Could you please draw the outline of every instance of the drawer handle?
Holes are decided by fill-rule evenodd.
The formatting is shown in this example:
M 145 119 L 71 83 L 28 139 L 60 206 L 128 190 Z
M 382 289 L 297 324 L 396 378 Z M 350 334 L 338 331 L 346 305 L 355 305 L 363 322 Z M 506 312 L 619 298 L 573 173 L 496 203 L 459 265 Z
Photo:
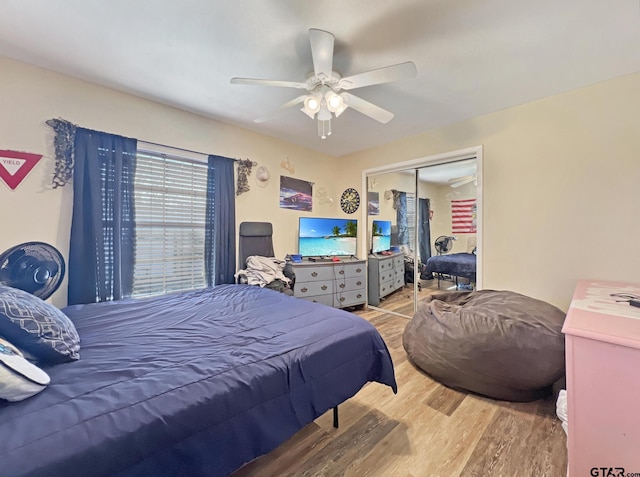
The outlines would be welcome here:
M 385 267 L 385 265 L 383 264 L 379 267 L 382 269 L 386 268 Z
M 357 294 L 357 296 L 356 296 L 358 299 L 362 297 L 362 295 L 361 294 Z
M 344 270 L 339 270 L 339 272 L 338 273 L 342 275 L 344 274 Z
M 359 286 L 363 283 L 360 281 L 359 281 L 355 284 L 358 286 Z
M 302 293 L 305 293 L 309 290 L 305 287 L 304 287 L 300 290 Z
M 312 278 L 313 277 L 316 277 L 318 275 L 317 272 L 316 273 L 315 271 L 311 273 Z
M 357 268 L 356 271 L 358 273 L 360 273 L 362 270 L 363 269 Z
M 327 287 L 328 286 L 324 285 L 322 286 L 321 287 L 321 288 L 323 291 L 327 289 Z
M 338 286 L 341 288 L 345 288 L 346 285 L 343 283 L 342 283 Z
M 346 299 L 343 297 L 341 297 L 340 300 L 342 302 Z

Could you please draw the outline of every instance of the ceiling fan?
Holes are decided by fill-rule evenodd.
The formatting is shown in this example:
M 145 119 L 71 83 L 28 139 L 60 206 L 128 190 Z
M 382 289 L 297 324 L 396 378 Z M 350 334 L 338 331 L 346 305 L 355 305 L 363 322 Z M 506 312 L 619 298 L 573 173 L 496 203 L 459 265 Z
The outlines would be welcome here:
M 309 29 L 309 35 L 313 65 L 313 71 L 305 81 L 290 81 L 244 78 L 235 77 L 231 79 L 231 84 L 259 85 L 285 87 L 307 90 L 305 93 L 284 104 L 273 113 L 254 120 L 256 122 L 264 122 L 282 110 L 303 103 L 302 111 L 313 119 L 317 116 L 319 136 L 324 139 L 331 134 L 331 125 L 332 113 L 336 118 L 349 107 L 385 125 L 394 117 L 393 113 L 348 92 L 353 89 L 416 77 L 417 71 L 415 64 L 410 61 L 344 77 L 333 69 L 334 37 L 331 33 L 317 29 Z
M 450 187 L 455 188 L 460 187 L 464 185 L 469 183 L 474 182 L 475 185 L 477 185 L 477 176 L 475 175 L 467 175 L 469 176 L 465 176 L 453 178 L 448 181 L 450 186 Z

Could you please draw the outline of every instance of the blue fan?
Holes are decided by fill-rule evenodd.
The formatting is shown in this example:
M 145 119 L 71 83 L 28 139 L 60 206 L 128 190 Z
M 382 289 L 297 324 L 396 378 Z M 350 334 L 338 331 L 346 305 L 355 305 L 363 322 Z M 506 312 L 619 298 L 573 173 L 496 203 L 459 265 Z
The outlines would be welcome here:
M 44 300 L 51 296 L 59 287 L 64 277 L 65 271 L 65 265 L 63 255 L 54 247 L 44 242 L 28 242 L 12 247 L 0 255 L 0 284 L 26 291 Z

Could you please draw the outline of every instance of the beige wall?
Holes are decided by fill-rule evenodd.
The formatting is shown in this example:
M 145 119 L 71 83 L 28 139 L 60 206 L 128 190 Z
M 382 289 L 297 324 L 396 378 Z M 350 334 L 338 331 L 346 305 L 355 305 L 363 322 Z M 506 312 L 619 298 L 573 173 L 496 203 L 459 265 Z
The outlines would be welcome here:
M 479 145 L 483 145 L 483 288 L 514 290 L 552 303 L 567 310 L 577 278 L 640 281 L 640 252 L 637 244 L 640 234 L 640 154 L 640 73 L 638 73 L 430 131 L 399 141 L 340 158 L 345 165 L 345 175 L 356 179 L 364 169 L 382 166 L 390 161 L 400 162 Z
M 332 176 L 337 159 L 245 130 L 159 104 L 0 57 L 0 150 L 13 150 L 44 154 L 43 159 L 14 192 L 0 182 L 0 253 L 12 246 L 27 241 L 42 241 L 53 244 L 67 257 L 71 216 L 72 184 L 53 190 L 51 184 L 54 167 L 53 130 L 44 123 L 49 118 L 63 118 L 83 127 L 109 132 L 148 141 L 235 158 L 248 158 L 268 167 L 272 177 L 265 188 L 256 186 L 254 170 L 250 178 L 251 190 L 237 197 L 237 221 L 271 221 L 274 225 L 274 244 L 277 257 L 297 251 L 298 212 L 279 208 L 279 175 L 291 175 L 279 166 L 288 157 L 295 167 L 293 177 L 314 182 L 316 187 L 323 187 L 334 199 L 340 192 Z M 343 216 L 336 199 L 331 205 L 315 200 L 313 212 L 304 214 L 318 216 Z M 66 303 L 66 282 L 51 300 L 60 307 Z
M 566 310 L 577 278 L 640 281 L 640 259 L 638 254 L 640 185 L 640 74 L 632 75 L 469 120 L 341 158 L 334 158 L 225 124 L 105 88 L 0 57 L 0 148 L 44 154 L 44 158 L 15 192 L 0 183 L 0 252 L 18 243 L 37 239 L 54 244 L 67 256 L 70 220 L 71 186 L 52 191 L 50 181 L 53 171 L 53 135 L 45 120 L 60 117 L 85 127 L 141 139 L 230 157 L 249 158 L 269 167 L 272 177 L 266 188 L 258 188 L 251 177 L 252 191 L 237 197 L 237 220 L 268 220 L 274 223 L 276 255 L 281 256 L 296 249 L 298 213 L 278 208 L 279 174 L 289 175 L 278 165 L 288 157 L 296 168 L 294 177 L 311 181 L 327 190 L 334 203 L 322 205 L 315 199 L 313 216 L 346 217 L 339 209 L 339 194 L 347 187 L 356 187 L 365 199 L 366 192 L 361 190 L 361 170 L 393 162 L 399 162 L 479 145 L 483 145 L 484 288 L 511 289 L 552 303 Z M 64 305 L 65 287 L 52 298 L 55 305 Z

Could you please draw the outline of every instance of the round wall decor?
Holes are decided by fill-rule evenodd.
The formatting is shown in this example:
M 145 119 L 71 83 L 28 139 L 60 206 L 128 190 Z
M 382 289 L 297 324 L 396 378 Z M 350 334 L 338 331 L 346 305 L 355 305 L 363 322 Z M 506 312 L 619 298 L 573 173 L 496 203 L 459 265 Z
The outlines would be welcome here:
M 350 214 L 356 212 L 359 207 L 360 203 L 360 198 L 359 194 L 356 189 L 351 188 L 347 188 L 342 194 L 340 201 L 340 204 L 343 211 Z

